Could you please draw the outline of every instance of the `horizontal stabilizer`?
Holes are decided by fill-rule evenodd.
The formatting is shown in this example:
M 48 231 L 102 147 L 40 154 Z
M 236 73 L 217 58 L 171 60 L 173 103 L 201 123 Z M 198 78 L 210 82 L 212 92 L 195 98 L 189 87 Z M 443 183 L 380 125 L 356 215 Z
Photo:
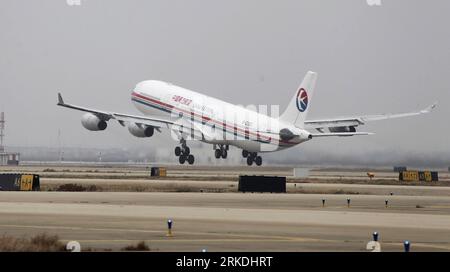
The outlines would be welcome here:
M 312 134 L 312 137 L 337 137 L 354 136 L 368 135 L 372 135 L 375 133 L 367 132 L 346 132 L 342 133 L 324 133 Z
M 355 127 L 366 124 L 367 122 L 407 117 L 431 113 L 437 106 L 437 102 L 422 110 L 413 112 L 392 114 L 390 113 L 386 114 L 372 115 L 345 117 L 328 119 L 316 120 L 311 120 L 305 121 L 305 127 L 308 129 L 322 129 L 332 127 L 336 127 L 351 126 Z

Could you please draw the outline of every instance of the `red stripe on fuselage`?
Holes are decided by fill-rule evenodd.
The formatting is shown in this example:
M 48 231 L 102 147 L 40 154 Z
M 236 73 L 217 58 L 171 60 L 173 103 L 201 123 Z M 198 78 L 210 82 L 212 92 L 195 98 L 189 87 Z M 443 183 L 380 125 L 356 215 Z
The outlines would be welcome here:
M 163 101 L 156 100 L 146 96 L 133 92 L 132 95 L 138 98 L 149 101 L 150 102 L 158 104 L 164 107 L 170 108 L 172 110 L 176 109 L 175 110 L 191 115 L 193 115 L 202 119 L 202 121 L 211 121 L 222 126 L 223 127 L 228 128 L 234 131 L 235 130 L 242 132 L 245 134 L 251 134 L 255 136 L 260 140 L 262 135 L 266 140 L 270 142 L 273 138 L 256 133 L 252 132 L 247 129 L 242 129 L 236 126 L 234 123 L 232 127 L 226 124 L 221 121 L 215 120 L 209 117 L 208 117 L 176 107 L 170 104 L 162 102 Z M 280 139 L 280 142 L 288 144 L 296 144 L 298 143 L 287 142 L 289 141 L 284 141 Z

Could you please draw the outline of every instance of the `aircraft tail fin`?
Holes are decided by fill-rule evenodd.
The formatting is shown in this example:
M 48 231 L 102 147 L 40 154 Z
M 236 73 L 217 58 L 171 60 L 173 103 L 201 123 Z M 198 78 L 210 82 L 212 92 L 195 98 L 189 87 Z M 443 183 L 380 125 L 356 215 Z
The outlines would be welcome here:
M 289 103 L 286 109 L 280 117 L 280 120 L 288 123 L 293 124 L 297 127 L 302 128 L 304 127 L 304 122 L 306 118 L 309 108 L 312 96 L 314 92 L 315 87 L 317 78 L 317 73 L 309 71 L 304 78 L 301 84 L 293 97 Z

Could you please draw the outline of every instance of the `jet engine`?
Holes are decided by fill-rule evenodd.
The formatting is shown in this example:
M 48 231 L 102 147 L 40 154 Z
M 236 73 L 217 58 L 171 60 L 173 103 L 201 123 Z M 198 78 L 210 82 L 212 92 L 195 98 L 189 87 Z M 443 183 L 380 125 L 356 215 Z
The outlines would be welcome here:
M 93 131 L 102 131 L 106 129 L 107 127 L 107 122 L 101 119 L 97 116 L 91 113 L 87 113 L 82 116 L 81 122 L 83 126 L 84 127 L 88 130 Z
M 280 139 L 283 141 L 289 141 L 295 138 L 298 140 L 305 141 L 303 140 L 308 140 L 312 139 L 312 135 L 308 132 L 304 130 L 296 128 L 294 131 L 294 132 L 287 128 L 283 128 L 285 129 L 281 129 L 279 133 Z
M 288 141 L 294 138 L 295 136 L 295 134 L 293 132 L 286 128 L 282 129 L 281 129 L 279 133 L 280 139 L 284 141 Z
M 128 125 L 128 129 L 129 131 L 133 136 L 141 138 L 150 137 L 154 134 L 154 128 L 150 126 L 140 125 L 135 124 L 137 123 L 132 123 Z

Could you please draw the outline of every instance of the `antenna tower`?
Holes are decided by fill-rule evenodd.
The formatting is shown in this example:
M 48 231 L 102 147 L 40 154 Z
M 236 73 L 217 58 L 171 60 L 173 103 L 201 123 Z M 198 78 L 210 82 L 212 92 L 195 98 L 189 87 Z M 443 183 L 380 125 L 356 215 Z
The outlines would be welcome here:
M 5 134 L 4 136 L 5 123 L 4 112 L 1 112 L 0 115 L 0 152 L 4 152 L 5 149 L 4 148 L 3 142 L 4 138 Z

